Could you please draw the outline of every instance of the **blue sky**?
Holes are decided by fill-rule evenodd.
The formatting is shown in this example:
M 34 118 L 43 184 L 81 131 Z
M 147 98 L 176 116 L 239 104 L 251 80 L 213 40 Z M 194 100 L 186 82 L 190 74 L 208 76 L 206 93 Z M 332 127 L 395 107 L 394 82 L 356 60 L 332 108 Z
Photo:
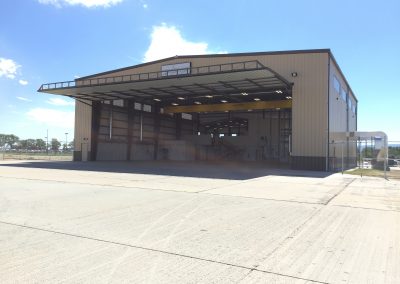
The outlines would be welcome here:
M 400 0 L 372 1 L 323 1 L 319 0 L 289 1 L 256 1 L 246 0 L 197 1 L 107 0 L 1 0 L 0 7 L 0 133 L 13 133 L 22 138 L 45 138 L 47 128 L 50 136 L 64 141 L 66 131 L 70 140 L 73 136 L 74 109 L 72 100 L 35 92 L 42 83 L 69 80 L 82 76 L 173 55 L 228 52 L 242 52 L 330 48 L 359 100 L 358 130 L 363 131 L 384 130 L 391 140 L 400 140 L 400 97 L 398 84 L 400 80 L 399 68 L 400 64 Z

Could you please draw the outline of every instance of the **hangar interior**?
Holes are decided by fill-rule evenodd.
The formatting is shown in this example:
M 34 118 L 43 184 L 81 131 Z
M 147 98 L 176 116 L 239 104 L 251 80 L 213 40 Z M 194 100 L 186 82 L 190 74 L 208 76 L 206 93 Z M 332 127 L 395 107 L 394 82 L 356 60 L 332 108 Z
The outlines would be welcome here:
M 289 147 L 291 128 L 291 109 L 247 110 L 215 112 L 177 113 L 165 113 L 164 108 L 153 105 L 125 102 L 129 107 L 122 106 L 122 101 L 115 102 L 120 106 L 116 106 L 107 101 L 100 104 L 99 128 L 96 160 L 103 160 L 232 160 L 245 160 L 254 161 L 258 160 L 288 162 L 289 156 Z
M 201 67 L 193 69 L 187 64 L 165 65 L 168 70 L 157 74 L 157 78 L 180 78 L 178 83 L 176 79 L 170 82 L 154 81 L 150 87 L 103 93 L 104 97 L 117 95 L 117 100 L 92 101 L 97 111 L 98 128 L 96 156 L 92 159 L 101 160 L 251 160 L 262 160 L 287 162 L 289 155 L 290 118 L 291 84 L 276 73 L 255 61 L 249 61 Z M 147 75 L 138 75 L 143 78 L 147 79 Z
M 277 73 L 256 60 L 195 67 L 188 63 L 164 65 L 162 71 L 140 74 L 64 82 L 54 86 L 41 86 L 45 89 L 60 89 L 73 87 L 76 91 L 70 96 L 91 108 L 92 116 L 90 153 L 87 159 L 94 160 L 201 160 L 209 161 L 224 160 L 267 161 L 281 163 L 289 163 L 291 127 L 292 84 Z M 75 156 L 76 160 L 86 160 L 85 153 L 80 156 Z

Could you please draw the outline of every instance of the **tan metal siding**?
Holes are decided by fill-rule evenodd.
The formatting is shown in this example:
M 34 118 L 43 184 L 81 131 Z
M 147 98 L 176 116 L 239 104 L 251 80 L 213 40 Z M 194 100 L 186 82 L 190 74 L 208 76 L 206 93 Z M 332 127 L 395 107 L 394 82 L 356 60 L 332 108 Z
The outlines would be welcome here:
M 333 135 L 337 132 L 346 132 L 346 116 L 347 102 L 342 97 L 340 92 L 343 87 L 346 93 L 348 93 L 348 88 L 344 85 L 344 81 L 338 72 L 337 69 L 331 61 L 330 68 L 330 83 L 329 90 L 330 98 L 329 107 L 330 105 L 329 112 L 330 120 L 329 125 L 330 131 Z M 338 93 L 334 87 L 334 81 L 336 77 L 340 84 L 340 88 Z
M 356 131 L 356 113 L 352 111 L 352 109 L 348 107 L 348 99 L 350 99 L 353 106 L 357 104 L 355 97 L 335 62 L 331 58 L 330 63 L 330 110 L 329 115 L 330 137 L 330 142 L 329 155 L 331 158 L 331 168 L 340 168 L 342 157 L 342 148 L 343 146 L 344 166 L 354 166 L 356 154 L 356 137 L 352 137 L 349 132 L 353 132 Z M 340 90 L 344 90 L 347 95 L 345 100 L 342 96 L 341 93 L 336 91 L 334 85 L 334 78 L 336 78 L 340 85 Z
M 271 68 L 283 76 L 289 81 L 294 82 L 293 91 L 292 118 L 292 155 L 297 156 L 315 156 L 324 157 L 326 152 L 327 130 L 327 89 L 328 69 L 327 65 L 328 59 L 328 54 L 320 53 L 316 54 L 301 54 L 268 56 L 260 58 L 261 63 Z M 291 77 L 291 72 L 298 72 L 298 77 Z
M 88 105 L 76 100 L 75 103 L 75 118 L 74 141 L 74 147 L 75 151 L 82 151 L 82 143 L 87 143 L 88 151 L 90 151 L 91 145 L 91 134 L 92 114 L 92 110 L 91 106 L 91 102 L 87 101 Z
M 353 112 L 352 109 L 348 109 L 348 103 L 342 98 L 340 93 L 338 94 L 335 89 L 333 81 L 335 76 L 339 82 L 341 86 L 349 96 L 349 98 L 352 102 L 352 104 L 357 106 L 357 102 L 354 96 L 349 87 L 346 83 L 344 79 L 341 75 L 336 65 L 335 65 L 331 59 L 330 70 L 330 119 L 329 123 L 330 131 L 330 140 L 344 140 L 346 137 L 346 131 L 356 131 L 356 113 Z M 347 116 L 348 114 L 349 125 L 349 129 L 347 129 Z
M 349 111 L 349 131 L 357 131 L 357 110 L 355 112 Z M 354 98 L 354 93 L 353 95 L 351 91 L 350 94 L 351 99 L 352 97 L 352 104 L 355 104 L 355 108 L 357 109 L 357 104 L 356 100 Z

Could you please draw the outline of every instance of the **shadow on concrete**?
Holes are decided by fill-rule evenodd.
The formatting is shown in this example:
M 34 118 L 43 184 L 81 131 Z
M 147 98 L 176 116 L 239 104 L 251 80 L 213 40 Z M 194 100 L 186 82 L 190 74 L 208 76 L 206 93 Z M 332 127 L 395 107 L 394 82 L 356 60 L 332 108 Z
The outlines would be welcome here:
M 234 162 L 228 161 L 220 162 L 209 162 L 197 161 L 193 162 L 163 161 L 131 161 L 127 162 L 113 161 L 79 162 L 63 161 L 2 161 L 0 167 L 4 166 L 20 168 L 34 168 L 67 170 L 100 172 L 119 173 L 130 173 L 160 175 L 202 178 L 230 179 L 233 180 L 246 180 L 270 175 L 285 176 L 324 178 L 332 174 L 328 172 L 291 170 L 283 167 L 278 168 L 276 164 L 270 165 L 258 162 Z

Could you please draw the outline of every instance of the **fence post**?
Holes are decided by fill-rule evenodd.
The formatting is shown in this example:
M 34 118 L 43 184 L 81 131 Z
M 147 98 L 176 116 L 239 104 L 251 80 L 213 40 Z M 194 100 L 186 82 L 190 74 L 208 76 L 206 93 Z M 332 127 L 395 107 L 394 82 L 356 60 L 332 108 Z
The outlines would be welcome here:
M 384 145 L 385 149 L 384 158 L 384 178 L 387 179 L 387 172 L 388 156 L 388 144 L 387 137 L 385 134 L 384 139 Z
M 364 163 L 363 160 L 361 146 L 362 148 L 362 142 L 360 139 L 360 155 L 361 165 L 361 169 L 360 174 L 362 179 L 363 167 Z

